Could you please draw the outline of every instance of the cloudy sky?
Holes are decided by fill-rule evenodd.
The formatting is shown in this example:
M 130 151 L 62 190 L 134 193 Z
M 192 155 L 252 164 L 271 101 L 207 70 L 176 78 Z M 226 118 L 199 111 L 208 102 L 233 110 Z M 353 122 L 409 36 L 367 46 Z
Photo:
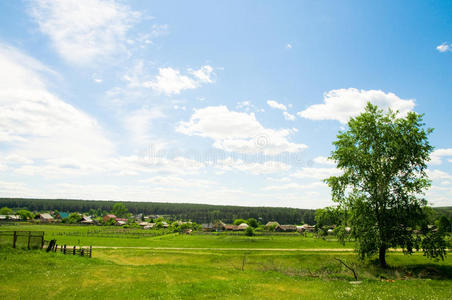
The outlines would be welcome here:
M 367 101 L 405 113 L 411 110 L 425 114 L 425 122 L 435 130 L 430 139 L 435 148 L 429 170 L 433 185 L 427 196 L 432 205 L 452 205 L 452 4 L 448 1 L 345 1 L 160 1 L 61 0 L 0 1 L 0 196 L 99 199 L 317 208 L 331 204 L 329 189 L 321 180 L 338 172 L 328 158 L 337 132 L 346 125 L 349 118 L 358 114 Z

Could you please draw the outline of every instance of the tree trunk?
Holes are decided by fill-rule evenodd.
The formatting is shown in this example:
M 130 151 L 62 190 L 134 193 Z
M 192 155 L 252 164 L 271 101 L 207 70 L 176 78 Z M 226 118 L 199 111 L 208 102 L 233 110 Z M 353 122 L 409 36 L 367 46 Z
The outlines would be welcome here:
M 385 245 L 381 245 L 379 249 L 379 261 L 380 265 L 382 268 L 386 268 L 387 266 L 385 257 L 386 251 L 386 247 Z

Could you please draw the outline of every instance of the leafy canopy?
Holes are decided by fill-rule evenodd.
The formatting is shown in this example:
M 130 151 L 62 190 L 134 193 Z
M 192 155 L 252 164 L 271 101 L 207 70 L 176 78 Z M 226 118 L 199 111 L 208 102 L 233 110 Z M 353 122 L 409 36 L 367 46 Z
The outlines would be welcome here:
M 425 252 L 430 257 L 444 256 L 444 248 L 438 238 L 426 239 L 424 244 L 412 231 L 417 227 L 426 228 L 426 215 L 423 209 L 427 203 L 422 197 L 425 190 L 431 185 L 425 171 L 433 148 L 429 143 L 428 136 L 433 129 L 425 129 L 422 116 L 414 112 L 409 112 L 406 117 L 399 117 L 395 111 L 384 112 L 376 106 L 368 103 L 363 113 L 349 121 L 347 130 L 339 132 L 331 158 L 344 173 L 339 176 L 333 176 L 325 180 L 331 188 L 333 201 L 338 202 L 338 209 L 345 210 L 347 219 L 342 225 L 349 223 L 352 229 L 351 235 L 357 240 L 357 249 L 361 257 L 370 256 L 378 252 L 381 266 L 386 266 L 385 257 L 386 250 L 391 247 L 402 247 L 406 253 L 412 253 L 413 249 L 422 246 L 424 250 L 433 249 Z

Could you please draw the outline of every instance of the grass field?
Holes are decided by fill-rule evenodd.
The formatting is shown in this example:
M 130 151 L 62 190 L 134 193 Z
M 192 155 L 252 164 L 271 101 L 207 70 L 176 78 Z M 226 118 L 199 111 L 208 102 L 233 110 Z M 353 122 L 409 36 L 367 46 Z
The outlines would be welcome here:
M 112 241 L 121 240 L 123 246 L 145 246 L 177 248 L 165 250 L 95 248 L 92 258 L 81 257 L 41 251 L 29 251 L 0 247 L 0 299 L 56 298 L 61 299 L 86 298 L 93 299 L 248 299 L 452 299 L 452 264 L 449 259 L 437 262 L 432 261 L 419 254 L 409 256 L 392 252 L 387 256 L 391 269 L 382 270 L 372 261 L 360 262 L 353 252 L 333 252 L 326 250 L 341 246 L 336 242 L 296 236 L 280 236 L 260 237 L 200 235 L 166 235 L 141 239 L 116 237 Z M 71 244 L 73 236 L 60 236 L 57 232 L 85 232 L 86 226 L 14 226 L 15 230 L 45 230 L 47 240 L 51 234 Z M 108 245 L 107 237 L 78 236 L 82 245 Z M 351 272 L 334 259 L 340 258 L 357 271 L 361 284 L 350 284 L 354 279 Z M 304 249 L 319 248 L 323 251 L 278 251 L 287 248 Z M 179 248 L 207 248 L 211 247 L 227 248 L 231 251 L 221 251 Z M 2 226 L 0 230 L 10 230 L 10 227 Z M 274 249 L 272 251 L 258 251 L 264 248 Z M 242 247 L 250 250 L 233 250 Z

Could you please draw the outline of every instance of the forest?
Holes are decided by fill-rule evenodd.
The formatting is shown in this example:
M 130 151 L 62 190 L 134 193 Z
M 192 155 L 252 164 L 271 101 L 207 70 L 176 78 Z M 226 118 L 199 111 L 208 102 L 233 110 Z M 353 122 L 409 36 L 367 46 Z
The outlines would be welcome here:
M 302 224 L 300 223 L 314 224 L 315 210 L 311 209 L 303 209 L 279 207 L 256 207 L 232 206 L 180 203 L 140 202 L 120 202 L 125 204 L 129 212 L 135 214 L 142 213 L 146 215 L 165 215 L 173 217 L 177 219 L 194 221 L 198 223 L 205 223 L 220 220 L 231 223 L 236 219 L 241 218 L 245 219 L 254 218 L 263 223 L 270 221 L 276 221 L 282 224 Z M 82 200 L 64 199 L 43 199 L 21 198 L 0 198 L 0 207 L 8 207 L 14 209 L 26 209 L 32 211 L 44 211 L 57 210 L 63 212 L 74 212 L 87 213 L 93 209 L 97 211 L 110 212 L 117 201 Z

